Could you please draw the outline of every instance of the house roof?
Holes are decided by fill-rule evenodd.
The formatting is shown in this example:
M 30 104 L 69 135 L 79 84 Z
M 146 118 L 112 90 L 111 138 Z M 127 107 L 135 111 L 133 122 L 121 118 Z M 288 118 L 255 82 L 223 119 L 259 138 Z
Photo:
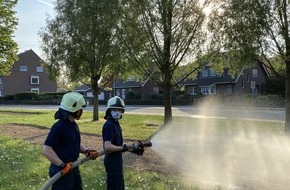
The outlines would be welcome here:
M 223 73 L 219 76 L 209 77 L 203 78 L 201 75 L 201 73 L 199 73 L 197 79 L 193 80 L 193 79 L 186 80 L 184 84 L 184 85 L 203 86 L 210 86 L 216 84 L 225 84 L 236 83 L 241 75 L 243 73 L 244 69 L 242 69 L 239 75 L 235 77 L 230 76 L 229 74 L 229 70 L 230 69 L 226 68 Z M 261 60 L 258 60 L 258 65 L 260 65 L 267 76 L 269 76 L 269 72 Z
M 91 90 L 91 87 L 85 84 L 82 85 L 77 87 L 73 90 L 71 91 L 80 92 L 85 92 Z
M 217 76 L 202 78 L 201 76 L 201 72 L 198 76 L 197 79 L 189 79 L 185 81 L 184 85 L 188 85 L 205 86 L 210 86 L 216 84 L 234 83 L 235 83 L 236 79 L 236 76 L 235 78 L 231 77 L 228 73 L 228 69 L 224 69 L 226 70 L 219 76 Z
M 133 88 L 142 87 L 143 85 L 143 83 L 141 82 L 131 81 L 127 81 L 119 79 L 120 80 L 117 80 L 114 86 L 114 88 Z

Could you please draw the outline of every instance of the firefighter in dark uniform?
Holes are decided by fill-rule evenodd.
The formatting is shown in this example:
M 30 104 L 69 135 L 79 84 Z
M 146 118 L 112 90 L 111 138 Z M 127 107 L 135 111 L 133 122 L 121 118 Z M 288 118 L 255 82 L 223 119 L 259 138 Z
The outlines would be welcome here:
M 102 131 L 103 143 L 103 147 L 106 153 L 104 160 L 104 165 L 106 170 L 107 176 L 107 190 L 125 190 L 124 185 L 123 164 L 122 153 L 128 150 L 125 143 L 123 146 L 123 141 L 122 130 L 119 121 L 122 117 L 125 110 L 125 103 L 120 97 L 116 96 L 108 100 L 107 105 L 105 116 L 106 121 L 103 127 Z
M 71 164 L 78 159 L 80 153 L 84 153 L 92 159 L 96 159 L 98 155 L 98 151 L 85 147 L 81 142 L 81 138 L 79 128 L 75 120 L 79 120 L 83 112 L 83 107 L 85 107 L 86 103 L 82 95 L 78 93 L 74 92 L 69 92 L 64 95 L 60 104 L 59 108 L 54 117 L 59 120 L 53 124 L 47 137 L 44 144 L 42 153 L 51 163 L 49 170 L 50 178 L 60 171 L 64 176 L 54 183 L 51 190 L 82 190 L 82 181 L 79 169 L 78 167 L 71 169 Z

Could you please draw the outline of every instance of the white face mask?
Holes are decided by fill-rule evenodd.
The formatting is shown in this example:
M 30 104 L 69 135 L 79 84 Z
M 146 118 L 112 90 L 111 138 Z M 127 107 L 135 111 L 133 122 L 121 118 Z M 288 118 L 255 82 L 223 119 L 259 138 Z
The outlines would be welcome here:
M 111 115 L 115 120 L 119 120 L 122 116 L 122 113 L 119 111 L 111 111 Z

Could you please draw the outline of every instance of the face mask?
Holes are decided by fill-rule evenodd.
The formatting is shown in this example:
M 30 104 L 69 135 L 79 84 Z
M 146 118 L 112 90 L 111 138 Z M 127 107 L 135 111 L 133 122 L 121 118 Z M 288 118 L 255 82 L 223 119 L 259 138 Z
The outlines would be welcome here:
M 121 119 L 122 115 L 122 113 L 118 111 L 111 111 L 111 115 L 113 119 L 114 118 L 116 120 L 117 120 Z

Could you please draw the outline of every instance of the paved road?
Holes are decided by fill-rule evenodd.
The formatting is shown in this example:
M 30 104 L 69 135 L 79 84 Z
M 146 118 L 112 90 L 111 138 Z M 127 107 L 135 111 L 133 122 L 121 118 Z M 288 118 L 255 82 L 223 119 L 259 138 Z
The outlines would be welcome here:
M 225 108 L 221 107 L 217 108 L 200 108 L 193 106 L 173 106 L 172 111 L 173 115 L 178 116 L 198 117 L 199 118 L 207 117 L 218 118 L 239 118 L 259 120 L 281 121 L 285 121 L 285 108 L 257 108 L 253 109 L 239 108 Z M 139 106 L 127 105 L 126 108 L 126 113 L 149 114 L 157 114 L 164 115 L 164 106 Z M 11 108 L 34 109 L 38 109 L 42 110 L 49 109 L 58 110 L 58 105 L 0 105 L 0 108 Z M 99 111 L 105 111 L 105 106 L 100 104 Z M 85 110 L 91 111 L 93 110 L 92 106 L 88 106 Z

